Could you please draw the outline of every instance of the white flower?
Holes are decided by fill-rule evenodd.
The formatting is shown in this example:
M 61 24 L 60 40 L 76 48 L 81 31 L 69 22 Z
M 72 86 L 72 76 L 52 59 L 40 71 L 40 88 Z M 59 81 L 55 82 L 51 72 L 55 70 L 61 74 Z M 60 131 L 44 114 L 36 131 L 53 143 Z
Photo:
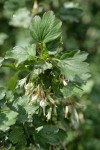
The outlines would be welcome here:
M 77 112 L 75 108 L 74 109 L 71 116 L 71 120 L 72 124 L 74 127 L 74 128 L 78 128 L 79 124 L 79 117 Z
M 32 105 L 32 103 L 36 103 L 37 102 L 38 94 L 34 95 L 33 94 L 29 103 L 29 105 Z
M 45 117 L 45 108 L 47 105 L 47 104 L 45 100 L 42 100 L 40 101 L 40 105 L 43 109 L 43 113 Z
M 45 100 L 41 100 L 40 102 L 40 106 L 43 108 L 47 106 L 47 104 Z
M 32 95 L 31 102 L 34 103 L 37 101 L 38 95 L 37 93 L 36 95 Z
M 24 79 L 19 80 L 18 85 L 21 87 L 23 87 L 26 83 L 27 78 L 22 78 Z
M 74 111 L 75 112 L 73 112 L 76 119 L 77 123 L 79 123 L 79 116 L 75 108 Z
M 34 83 L 30 82 L 24 86 L 25 90 L 25 95 L 30 95 L 32 92 L 33 88 L 33 84 Z
M 37 0 L 34 2 L 34 4 L 33 9 L 37 9 L 38 7 L 38 5 Z
M 67 105 L 65 108 L 65 118 L 69 117 L 68 116 L 69 109 Z
M 49 95 L 48 94 L 48 98 L 52 104 L 56 106 L 55 103 L 56 105 L 56 103 L 53 98 Z
M 48 111 L 47 116 L 46 114 L 47 121 L 51 119 L 52 110 L 51 106 L 50 109 Z
M 29 83 L 25 85 L 25 89 L 26 91 L 32 89 L 33 88 L 33 84 L 34 83 L 30 82 Z
M 63 85 L 66 86 L 67 86 L 67 81 L 63 79 Z

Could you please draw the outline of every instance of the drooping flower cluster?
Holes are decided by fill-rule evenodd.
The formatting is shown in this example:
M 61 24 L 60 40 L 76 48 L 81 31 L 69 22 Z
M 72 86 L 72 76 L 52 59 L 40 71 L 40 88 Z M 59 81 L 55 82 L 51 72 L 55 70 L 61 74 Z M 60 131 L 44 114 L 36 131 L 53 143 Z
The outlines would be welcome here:
M 45 93 L 43 87 L 41 84 L 38 84 L 36 87 L 32 81 L 30 81 L 27 83 L 26 84 L 27 80 L 27 77 L 24 78 L 20 80 L 19 79 L 18 85 L 20 88 L 24 88 L 25 92 L 25 95 L 28 96 L 29 96 L 29 105 L 39 105 L 40 107 L 40 109 L 41 107 L 43 111 L 43 115 L 47 118 L 47 121 L 51 119 L 52 113 L 56 112 L 55 114 L 57 113 L 56 110 L 57 106 L 56 101 L 51 95 L 50 91 L 48 92 L 47 92 L 49 90 L 46 90 L 46 92 Z M 68 120 L 69 107 L 70 106 L 66 105 L 65 110 L 65 118 L 67 118 Z M 63 75 L 61 79 L 64 86 L 68 86 L 67 85 L 69 81 L 65 80 L 64 76 Z
M 40 106 L 40 109 L 41 107 L 43 111 L 43 115 L 46 116 L 47 120 L 47 121 L 51 119 L 52 113 L 52 109 L 58 107 L 56 106 L 56 102 L 50 95 L 50 93 L 48 93 L 44 92 L 43 87 L 42 88 L 41 84 L 38 84 L 36 88 L 32 81 L 30 81 L 27 83 L 26 84 L 27 78 L 24 78 L 22 79 L 18 82 L 18 86 L 21 88 L 24 88 L 25 92 L 25 95 L 28 96 L 29 96 L 29 105 L 34 105 L 36 104 Z M 47 105 L 48 107 L 46 111 L 46 109 Z

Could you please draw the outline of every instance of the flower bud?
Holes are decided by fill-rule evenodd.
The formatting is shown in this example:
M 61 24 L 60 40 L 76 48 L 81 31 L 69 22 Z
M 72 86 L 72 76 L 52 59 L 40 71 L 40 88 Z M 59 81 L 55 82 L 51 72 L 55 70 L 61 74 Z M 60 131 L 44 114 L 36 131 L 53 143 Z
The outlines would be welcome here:
M 37 93 L 36 95 L 32 95 L 32 97 L 31 102 L 34 103 L 37 101 L 38 95 Z
M 67 105 L 65 108 L 65 118 L 67 118 L 68 117 L 68 113 L 69 109 Z
M 52 110 L 51 106 L 50 109 L 48 111 L 47 116 L 46 114 L 47 121 L 51 119 Z
M 48 98 L 51 103 L 56 106 L 56 103 L 54 99 L 49 95 L 48 94 Z
M 25 84 L 25 89 L 26 91 L 32 89 L 33 88 L 33 84 L 34 83 L 30 82 L 26 85 Z
M 37 14 L 38 12 L 38 5 L 37 0 L 35 0 L 34 3 L 32 11 L 33 14 Z
M 38 94 L 34 95 L 32 95 L 31 100 L 29 103 L 29 105 L 32 105 L 32 103 L 36 103 L 37 102 Z
M 30 82 L 28 84 L 24 86 L 25 90 L 25 95 L 30 95 L 32 92 L 33 88 L 33 84 L 34 83 Z
M 43 108 L 47 106 L 47 105 L 46 101 L 42 100 L 40 102 L 40 106 Z
M 34 4 L 33 9 L 37 9 L 38 7 L 38 5 L 37 0 L 35 0 Z
M 63 80 L 63 85 L 66 86 L 67 86 L 67 82 L 64 78 Z

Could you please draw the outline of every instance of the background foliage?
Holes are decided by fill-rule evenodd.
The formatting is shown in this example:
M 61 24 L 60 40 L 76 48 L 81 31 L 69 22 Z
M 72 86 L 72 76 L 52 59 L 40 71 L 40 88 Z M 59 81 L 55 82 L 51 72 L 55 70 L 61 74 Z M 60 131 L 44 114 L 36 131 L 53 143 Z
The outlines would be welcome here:
M 80 125 L 72 129 L 68 128 L 68 136 L 64 138 L 63 146 L 66 146 L 68 150 L 75 150 L 73 149 L 80 150 L 100 150 L 100 134 L 99 130 L 100 122 L 99 116 L 100 116 L 100 75 L 100 69 L 99 65 L 100 61 L 100 23 L 99 19 L 100 15 L 100 0 L 74 0 L 70 1 L 66 0 L 55 0 L 57 1 L 49 0 L 48 1 L 44 0 L 38 1 L 38 8 L 32 8 L 35 2 L 31 0 L 20 0 L 22 1 L 14 0 L 1 0 L 0 3 L 0 57 L 4 56 L 6 52 L 10 50 L 17 45 L 22 46 L 27 46 L 32 40 L 28 28 L 27 28 L 30 22 L 30 14 L 38 14 L 36 13 L 42 14 L 48 10 L 53 10 L 57 17 L 61 19 L 63 23 L 62 27 L 63 33 L 62 32 L 63 40 L 63 46 L 64 50 L 71 50 L 80 49 L 81 51 L 85 51 L 89 52 L 88 61 L 90 64 L 90 68 L 92 76 L 84 87 L 85 93 L 83 97 L 79 100 L 81 104 L 79 111 Z M 17 126 L 10 133 L 9 137 L 13 144 L 18 143 L 18 139 L 22 139 L 21 143 L 25 142 L 26 137 L 25 136 L 22 128 Z M 0 87 L 9 84 L 9 80 L 16 70 L 7 68 L 2 68 L 0 71 Z M 2 132 L 1 131 L 0 136 L 1 139 L 0 142 L 1 149 L 4 144 L 11 149 L 6 142 L 8 140 L 4 141 L 3 140 Z M 13 112 L 13 116 L 11 116 L 13 122 L 17 114 Z M 4 89 L 2 89 L 2 93 L 0 96 L 1 100 L 4 95 Z M 41 141 L 43 132 L 40 136 L 36 139 Z M 10 114 L 9 110 L 6 110 L 7 115 L 10 116 Z M 53 142 L 57 135 L 51 137 Z M 13 132 L 16 133 L 14 138 L 12 139 Z M 8 98 L 10 95 L 13 100 L 11 93 L 8 93 Z M 6 116 L 0 116 L 0 122 L 2 122 L 1 118 Z M 14 80 L 18 77 L 15 73 Z M 44 130 L 48 130 L 48 126 L 46 126 Z M 51 136 L 54 131 L 50 130 Z M 3 101 L 0 101 L 0 105 L 2 105 Z M 25 114 L 25 110 L 23 110 L 23 114 Z M 10 121 L 11 125 L 13 123 Z M 55 132 L 57 130 L 54 128 Z M 55 139 L 55 144 L 57 141 Z M 61 134 L 63 133 L 58 133 Z M 18 150 L 18 146 L 17 149 Z

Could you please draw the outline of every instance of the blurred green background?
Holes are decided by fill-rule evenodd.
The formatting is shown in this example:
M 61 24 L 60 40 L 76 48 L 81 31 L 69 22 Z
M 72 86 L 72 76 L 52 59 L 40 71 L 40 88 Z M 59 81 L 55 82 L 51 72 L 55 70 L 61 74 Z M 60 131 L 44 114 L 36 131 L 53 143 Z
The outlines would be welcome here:
M 18 45 L 25 46 L 32 42 L 32 39 L 28 30 L 29 24 L 30 24 L 31 16 L 34 16 L 36 14 L 43 14 L 45 11 L 52 10 L 54 11 L 57 17 L 61 19 L 63 23 L 62 27 L 63 47 L 65 51 L 70 50 L 80 49 L 82 51 L 87 51 L 89 54 L 87 62 L 88 61 L 90 65 L 91 77 L 83 88 L 84 88 L 85 93 L 80 100 L 81 105 L 83 106 L 79 112 L 80 126 L 75 129 L 68 131 L 68 136 L 65 140 L 65 144 L 68 150 L 100 150 L 100 65 L 100 8 L 100 0 L 40 0 L 36 1 L 32 0 L 0 0 L 0 57 L 3 57 L 7 51 L 11 50 L 14 46 Z M 2 68 L 0 71 L 0 86 L 8 84 L 9 79 L 12 75 L 14 70 L 7 68 Z

